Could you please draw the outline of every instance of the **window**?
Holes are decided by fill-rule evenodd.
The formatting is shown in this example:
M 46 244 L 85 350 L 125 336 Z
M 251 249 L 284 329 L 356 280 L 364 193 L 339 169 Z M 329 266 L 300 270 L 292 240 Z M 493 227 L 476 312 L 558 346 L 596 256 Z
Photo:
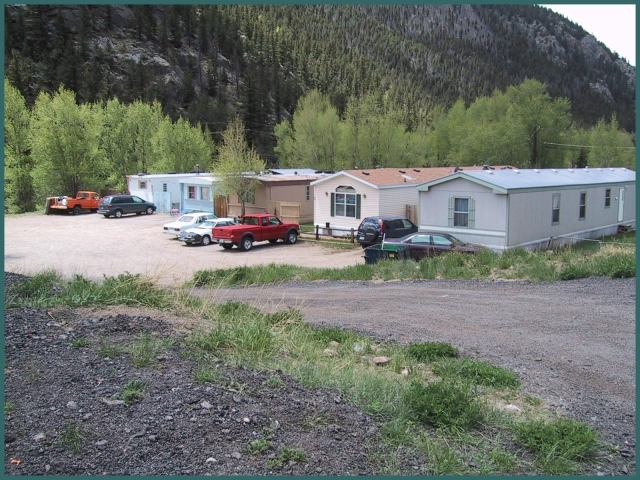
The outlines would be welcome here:
M 469 198 L 455 198 L 454 203 L 454 226 L 469 227 Z
M 557 194 L 553 194 L 552 201 L 552 224 L 559 224 L 560 214 L 560 193 L 555 193 Z
M 310 199 L 310 186 L 306 186 L 306 200 L 309 201 Z
M 452 241 L 443 236 L 439 235 L 433 235 L 432 238 L 432 242 L 434 246 L 444 246 L 451 247 L 452 245 Z
M 209 200 L 210 198 L 210 188 L 208 187 L 200 187 L 200 199 L 203 200 Z
M 335 216 L 339 216 L 352 218 L 356 218 L 356 199 L 355 190 L 351 187 L 337 187 L 335 195 Z
M 147 183 L 148 182 L 139 180 L 138 185 L 139 183 L 139 189 L 146 189 L 147 187 Z
M 195 186 L 189 186 L 188 189 L 188 198 L 191 199 L 195 199 L 196 197 Z
M 610 208 L 611 202 L 611 189 L 606 189 L 605 192 L 605 208 Z
M 584 220 L 586 216 L 586 192 L 581 192 L 580 195 L 579 217 L 580 220 Z
M 167 192 L 168 190 L 168 185 L 167 183 L 163 183 L 162 186 L 162 190 L 163 192 Z

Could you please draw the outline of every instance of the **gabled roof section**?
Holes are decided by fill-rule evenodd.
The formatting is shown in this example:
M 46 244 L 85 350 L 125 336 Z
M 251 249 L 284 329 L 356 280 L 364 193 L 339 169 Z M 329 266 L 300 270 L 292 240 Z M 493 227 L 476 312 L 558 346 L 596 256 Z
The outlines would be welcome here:
M 586 186 L 626 183 L 635 183 L 635 171 L 625 168 L 606 168 L 557 169 L 525 169 L 507 168 L 488 170 L 463 171 L 422 184 L 417 187 L 418 191 L 428 191 L 431 186 L 450 181 L 456 178 L 462 178 L 492 188 L 495 193 L 507 193 L 518 190 Z
M 457 167 L 409 167 L 405 168 L 384 168 L 362 169 L 344 170 L 328 176 L 311 184 L 314 185 L 330 180 L 339 176 L 346 176 L 354 180 L 365 184 L 375 188 L 380 188 L 398 186 L 417 185 L 437 179 L 451 174 L 455 172 Z M 480 166 L 464 166 L 457 170 L 461 171 L 474 170 L 481 170 L 486 167 Z M 501 167 L 491 167 L 497 169 Z

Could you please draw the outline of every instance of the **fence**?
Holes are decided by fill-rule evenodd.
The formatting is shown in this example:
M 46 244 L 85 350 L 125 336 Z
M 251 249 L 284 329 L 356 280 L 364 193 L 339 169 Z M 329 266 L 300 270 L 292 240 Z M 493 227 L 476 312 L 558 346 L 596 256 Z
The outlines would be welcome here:
M 322 227 L 318 225 L 315 225 L 315 239 L 318 240 L 322 237 L 328 237 L 347 240 L 354 245 L 355 241 L 355 229 L 353 228 L 348 229 L 344 228 L 337 228 L 326 226 L 327 227 Z M 344 233 L 341 235 L 338 233 Z

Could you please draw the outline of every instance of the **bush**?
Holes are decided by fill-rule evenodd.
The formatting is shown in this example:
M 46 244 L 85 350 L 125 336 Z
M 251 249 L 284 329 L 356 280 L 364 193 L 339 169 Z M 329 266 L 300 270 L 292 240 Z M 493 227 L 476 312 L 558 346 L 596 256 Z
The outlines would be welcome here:
M 470 429 L 482 420 L 481 405 L 468 389 L 449 381 L 441 381 L 426 385 L 416 382 L 412 383 L 404 399 L 413 415 L 420 422 L 438 427 L 455 427 L 463 429 Z
M 430 362 L 437 359 L 445 357 L 458 357 L 458 350 L 449 344 L 440 342 L 425 342 L 423 343 L 416 343 L 410 344 L 407 348 L 407 354 L 416 360 L 422 362 Z

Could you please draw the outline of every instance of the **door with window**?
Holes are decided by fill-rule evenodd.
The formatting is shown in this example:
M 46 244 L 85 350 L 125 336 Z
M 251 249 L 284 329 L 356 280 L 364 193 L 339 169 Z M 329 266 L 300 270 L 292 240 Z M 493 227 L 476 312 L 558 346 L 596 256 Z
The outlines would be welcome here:
M 618 217 L 617 221 L 622 223 L 624 216 L 624 191 L 625 193 L 624 187 L 620 187 L 619 198 L 618 213 Z

